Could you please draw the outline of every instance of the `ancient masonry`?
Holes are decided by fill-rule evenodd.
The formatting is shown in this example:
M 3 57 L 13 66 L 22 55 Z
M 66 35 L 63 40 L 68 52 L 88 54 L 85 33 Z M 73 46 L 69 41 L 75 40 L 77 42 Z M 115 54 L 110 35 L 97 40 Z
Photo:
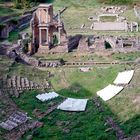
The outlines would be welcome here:
M 43 53 L 55 53 L 64 52 L 68 52 L 68 42 L 66 33 L 63 22 L 60 20 L 60 16 L 61 12 L 55 16 L 54 16 L 52 4 L 40 4 L 38 8 L 34 13 L 31 21 L 32 35 L 32 41 L 30 45 L 29 44 L 29 49 L 31 53 L 36 53 L 34 52 Z
M 94 30 L 95 31 L 117 31 L 134 32 L 138 32 L 139 30 L 139 26 L 137 22 L 133 21 L 127 21 L 126 17 L 124 17 L 120 14 L 123 13 L 124 13 L 124 11 L 128 8 L 121 6 L 123 7 L 119 6 L 121 7 L 113 6 L 108 6 L 106 7 L 102 7 L 101 10 L 96 13 L 96 15 L 92 16 L 91 15 L 88 19 L 93 22 L 92 23 L 90 27 L 90 29 Z M 114 20 L 106 21 L 104 21 L 100 20 L 104 17 L 114 17 Z M 134 7 L 134 12 L 135 12 L 137 17 L 139 18 L 139 13 L 137 9 L 135 8 Z M 86 26 L 84 24 L 80 27 L 82 28 L 86 28 Z
M 12 76 L 12 77 L 7 79 L 6 82 L 4 80 L 0 82 L 2 82 L 2 89 L 5 90 L 9 91 L 10 95 L 14 96 L 19 97 L 20 93 L 24 90 L 40 89 L 42 89 L 51 88 L 50 83 L 49 85 L 48 81 L 44 81 L 43 85 L 42 83 L 39 84 L 32 81 L 28 80 L 29 79 L 25 77 L 25 78 L 18 76 Z
M 1 127 L 7 130 L 11 130 L 17 127 L 19 126 L 17 125 L 20 125 L 26 122 L 28 119 L 27 115 L 21 112 L 17 111 L 17 112 L 13 114 L 4 122 L 0 123 L 0 127 Z
M 8 132 L 8 133 L 5 134 L 4 138 L 7 140 L 17 140 L 21 139 L 24 134 L 30 130 L 32 130 L 36 128 L 39 128 L 43 126 L 43 123 L 33 120 L 29 120 L 28 122 L 24 123 L 21 125 L 20 125 L 18 129 L 13 129 L 13 130 Z
M 79 44 L 77 50 L 79 52 L 87 51 L 92 52 L 101 51 L 109 49 L 111 50 L 111 49 L 115 52 L 135 52 L 140 50 L 140 40 L 139 36 L 132 36 L 134 37 L 128 36 L 124 37 L 120 36 L 116 37 L 118 36 L 91 36 L 87 37 L 82 37 L 79 42 Z

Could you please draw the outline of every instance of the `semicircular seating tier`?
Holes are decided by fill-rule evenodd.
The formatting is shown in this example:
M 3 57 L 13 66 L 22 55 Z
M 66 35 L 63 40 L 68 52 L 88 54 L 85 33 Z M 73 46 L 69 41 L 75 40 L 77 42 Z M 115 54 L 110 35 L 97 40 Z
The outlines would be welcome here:
M 128 84 L 131 80 L 134 74 L 134 70 L 128 70 L 130 71 L 119 72 L 119 73 L 114 82 L 114 84 L 118 85 L 121 84 Z
M 105 101 L 107 101 L 114 97 L 115 96 L 123 90 L 124 88 L 123 86 L 119 86 L 119 85 L 123 85 L 128 84 L 131 80 L 134 74 L 134 70 L 132 70 L 128 71 L 120 72 L 116 78 L 114 82 L 114 84 L 115 84 L 117 85 L 113 85 L 109 84 L 108 86 L 101 90 L 97 92 L 97 95 Z M 71 98 L 67 98 L 64 102 L 59 105 L 58 105 L 57 109 L 63 110 L 66 111 L 85 111 L 88 99 L 79 99 Z M 36 96 L 36 98 L 43 102 L 46 101 L 53 99 L 59 96 L 60 95 L 55 92 L 50 92 L 48 93 L 40 94 Z
M 112 84 L 109 85 L 103 89 L 97 92 L 98 97 L 99 96 L 105 101 L 109 100 L 123 90 L 123 87 L 121 86 L 110 85 Z
M 66 111 L 85 111 L 88 99 L 79 99 L 71 98 L 67 98 L 64 102 L 60 104 L 57 108 L 58 109 Z
M 46 101 L 53 99 L 59 96 L 57 93 L 53 92 L 49 92 L 49 93 L 40 94 L 36 96 L 36 98 L 43 102 Z

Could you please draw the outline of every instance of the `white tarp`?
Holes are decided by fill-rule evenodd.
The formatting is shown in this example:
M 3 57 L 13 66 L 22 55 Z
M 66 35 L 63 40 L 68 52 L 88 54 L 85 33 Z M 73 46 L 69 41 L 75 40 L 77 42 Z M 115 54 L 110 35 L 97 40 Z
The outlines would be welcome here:
M 58 109 L 66 111 L 85 111 L 88 99 L 80 99 L 68 98 L 61 104 L 56 108 Z
M 109 85 L 103 89 L 97 92 L 97 95 L 101 97 L 104 101 L 106 101 L 110 99 L 116 95 L 122 90 L 123 90 L 123 87 L 121 86 L 110 85 L 112 84 Z
M 36 96 L 36 98 L 42 101 L 42 102 L 53 99 L 59 96 L 57 93 L 53 92 L 49 92 L 49 93 L 40 94 Z
M 114 84 L 128 84 L 131 80 L 134 74 L 134 70 L 132 70 L 128 71 L 120 72 L 116 78 L 114 82 Z
M 81 67 L 80 70 L 82 72 L 86 72 L 90 71 L 90 67 Z

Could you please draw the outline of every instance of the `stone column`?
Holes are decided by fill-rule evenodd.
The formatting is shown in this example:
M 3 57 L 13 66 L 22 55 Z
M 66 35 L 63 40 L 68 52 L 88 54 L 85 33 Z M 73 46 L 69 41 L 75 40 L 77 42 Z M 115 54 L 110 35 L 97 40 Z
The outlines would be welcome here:
M 41 29 L 39 29 L 39 45 L 42 45 L 42 40 Z
M 47 26 L 46 31 L 46 38 L 47 42 L 45 43 L 49 44 L 49 30 L 48 32 L 49 28 Z
M 137 24 L 136 30 L 138 33 L 139 29 L 139 25 Z
M 92 23 L 90 27 L 91 30 L 94 29 L 94 23 Z
M 48 22 L 48 9 L 46 7 L 46 25 Z
M 133 23 L 131 21 L 131 32 L 133 32 Z
M 127 33 L 128 29 L 127 21 L 123 21 L 125 22 L 125 30 Z
M 58 16 L 58 22 L 60 25 L 61 21 L 61 16 L 60 11 L 59 9 Z
M 58 44 L 62 43 L 61 42 L 61 29 L 63 28 L 59 27 L 58 30 Z
M 62 43 L 61 42 L 61 28 L 62 30 L 61 26 L 60 28 L 61 20 L 60 14 L 61 15 L 59 10 L 58 17 L 58 25 L 59 23 L 58 27 L 59 25 L 58 30 L 58 44 Z
M 40 8 L 39 11 L 39 26 L 41 23 L 41 17 Z
M 32 42 L 34 45 L 35 41 L 34 28 L 35 28 L 33 24 L 32 26 Z

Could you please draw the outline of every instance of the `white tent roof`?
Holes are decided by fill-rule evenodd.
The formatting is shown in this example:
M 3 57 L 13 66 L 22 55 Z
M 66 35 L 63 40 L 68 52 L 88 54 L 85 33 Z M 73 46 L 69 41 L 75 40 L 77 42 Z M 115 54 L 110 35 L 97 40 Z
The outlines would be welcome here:
M 83 67 L 79 68 L 81 72 L 88 72 L 90 69 L 90 67 Z
M 116 95 L 122 90 L 123 90 L 123 87 L 121 86 L 108 85 L 108 86 L 101 90 L 97 92 L 97 95 L 101 97 L 104 101 L 106 101 L 110 99 Z
M 56 108 L 58 109 L 66 111 L 85 111 L 88 99 L 80 99 L 68 98 L 61 104 Z
M 128 71 L 120 72 L 116 78 L 114 82 L 114 84 L 128 84 L 131 80 L 134 74 L 134 70 L 132 70 Z
M 49 93 L 40 94 L 36 96 L 36 98 L 42 101 L 42 102 L 53 99 L 59 96 L 57 93 L 53 92 L 49 92 Z

